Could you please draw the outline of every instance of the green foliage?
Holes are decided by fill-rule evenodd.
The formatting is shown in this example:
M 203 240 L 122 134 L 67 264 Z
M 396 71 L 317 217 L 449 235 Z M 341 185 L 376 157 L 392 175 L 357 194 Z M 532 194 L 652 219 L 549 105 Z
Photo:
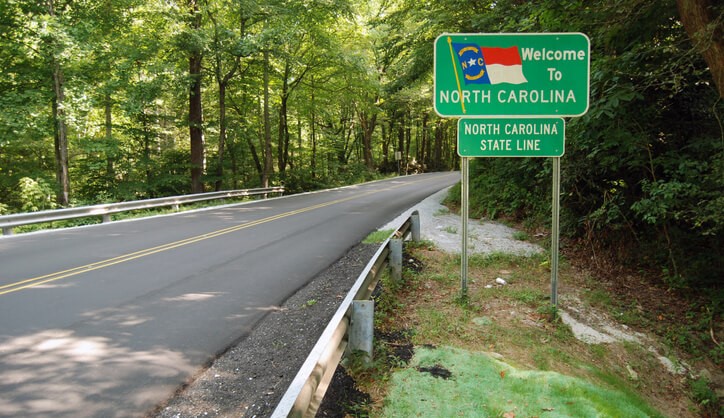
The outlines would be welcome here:
M 24 177 L 18 182 L 17 199 L 20 203 L 20 207 L 23 212 L 33 212 L 43 210 L 52 209 L 56 207 L 55 202 L 55 193 L 52 187 L 43 178 L 35 179 Z
M 330 170 L 321 176 L 307 170 L 296 170 L 292 172 L 288 172 L 283 176 L 282 183 L 288 193 L 296 193 L 350 185 L 384 178 L 379 173 L 369 170 L 364 164 L 353 164 L 341 166 L 334 164 L 330 164 Z
M 513 239 L 521 241 L 526 241 L 530 239 L 530 238 L 529 234 L 523 231 L 515 231 L 512 236 Z
M 704 377 L 698 377 L 700 378 L 690 380 L 689 383 L 691 392 L 694 399 L 702 409 L 702 415 L 706 415 L 711 414 L 711 416 L 724 416 L 724 406 L 719 402 L 719 398 L 716 393 L 711 387 L 710 381 Z
M 67 130 L 71 199 L 76 205 L 187 193 L 190 189 L 189 86 L 198 77 L 202 90 L 205 171 L 202 180 L 208 189 L 257 187 L 265 176 L 275 184 L 284 184 L 291 193 L 368 181 L 399 170 L 393 152 L 401 148 L 395 137 L 401 128 L 407 140 L 401 172 L 422 168 L 446 169 L 453 162 L 451 124 L 435 125 L 435 150 L 429 125 L 413 124 L 422 115 L 431 120 L 430 104 L 420 93 L 425 84 L 411 85 L 403 100 L 382 98 L 382 93 L 400 77 L 406 48 L 388 48 L 392 28 L 381 30 L 374 21 L 392 4 L 370 4 L 341 0 L 323 2 L 289 1 L 210 1 L 198 3 L 195 12 L 183 1 L 90 0 L 77 3 L 55 0 L 52 11 L 48 4 L 24 0 L 12 0 L 0 8 L 0 68 L 3 74 L 0 84 L 0 190 L 4 212 L 21 212 L 24 202 L 14 190 L 22 177 L 52 179 L 58 170 L 54 147 L 56 128 L 62 120 Z M 202 56 L 201 76 L 190 78 L 189 54 Z M 54 89 L 52 72 L 62 71 L 62 95 Z M 55 101 L 64 112 L 61 118 L 51 112 Z M 264 86 L 265 65 L 269 78 L 266 100 Z M 270 115 L 261 112 L 264 101 L 269 105 Z M 269 127 L 271 143 L 266 143 L 265 127 Z M 405 125 L 396 119 L 397 114 L 405 114 Z
M 391 236 L 394 231 L 392 230 L 379 230 L 371 233 L 363 240 L 363 243 L 368 244 L 380 244 L 386 240 Z
M 599 246 L 608 247 L 625 263 L 660 269 L 663 281 L 672 287 L 716 287 L 724 272 L 724 241 L 724 129 L 721 124 L 724 105 L 713 87 L 707 65 L 693 47 L 678 19 L 675 2 L 636 1 L 587 2 L 570 1 L 523 3 L 511 1 L 499 2 L 487 12 L 479 15 L 472 23 L 485 31 L 535 32 L 578 31 L 586 33 L 592 41 L 590 109 L 584 116 L 566 121 L 566 153 L 562 159 L 562 229 L 567 235 L 593 241 Z M 478 159 L 471 166 L 470 213 L 475 216 L 550 219 L 550 170 L 548 161 L 517 159 Z

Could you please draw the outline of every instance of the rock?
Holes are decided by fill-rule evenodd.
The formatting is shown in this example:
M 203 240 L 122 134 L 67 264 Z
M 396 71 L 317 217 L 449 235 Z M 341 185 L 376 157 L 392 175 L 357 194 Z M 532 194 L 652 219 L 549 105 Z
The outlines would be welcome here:
M 570 327 L 575 337 L 579 340 L 588 344 L 614 343 L 617 340 L 615 338 L 607 334 L 601 332 L 577 320 L 565 311 L 561 309 L 559 313 L 561 320 Z
M 686 373 L 686 370 L 683 365 L 679 364 L 675 364 L 672 360 L 664 356 L 659 355 L 658 358 L 659 360 L 669 373 L 673 375 L 682 375 Z
M 507 283 L 508 282 L 504 279 L 499 277 L 495 279 L 495 282 L 500 285 L 506 285 Z
M 473 323 L 480 326 L 488 326 L 493 324 L 493 320 L 489 317 L 485 316 L 481 317 L 477 317 L 472 319 Z
M 626 364 L 626 368 L 629 374 L 629 378 L 634 381 L 638 381 L 639 377 L 637 372 L 628 364 Z

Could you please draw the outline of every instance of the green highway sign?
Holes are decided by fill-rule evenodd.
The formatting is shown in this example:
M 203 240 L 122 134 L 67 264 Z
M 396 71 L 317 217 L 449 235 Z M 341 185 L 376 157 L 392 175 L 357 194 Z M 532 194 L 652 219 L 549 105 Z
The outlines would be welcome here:
M 441 117 L 571 117 L 585 115 L 589 105 L 590 55 L 590 42 L 587 36 L 581 33 L 549 33 L 527 34 L 443 34 L 436 39 L 434 47 L 434 108 Z
M 561 157 L 564 153 L 565 124 L 563 118 L 512 118 L 500 119 L 464 118 L 458 120 L 458 154 L 462 157 Z

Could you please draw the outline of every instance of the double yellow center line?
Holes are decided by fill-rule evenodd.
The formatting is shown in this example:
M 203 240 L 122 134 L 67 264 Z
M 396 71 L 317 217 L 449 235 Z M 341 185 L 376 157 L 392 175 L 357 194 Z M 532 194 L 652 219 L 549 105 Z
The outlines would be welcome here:
M 108 267 L 151 255 L 213 238 L 280 219 L 310 211 L 356 199 L 379 192 L 378 190 L 360 193 L 351 196 L 295 210 L 211 232 L 150 248 L 62 271 L 32 278 L 0 286 L 0 295 L 11 293 L 92 271 Z M 396 185 L 391 188 L 401 187 Z

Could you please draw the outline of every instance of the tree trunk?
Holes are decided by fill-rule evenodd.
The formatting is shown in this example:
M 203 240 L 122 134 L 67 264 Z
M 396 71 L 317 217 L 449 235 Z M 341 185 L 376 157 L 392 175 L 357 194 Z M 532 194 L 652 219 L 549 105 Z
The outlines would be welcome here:
M 311 159 L 310 163 L 311 173 L 311 178 L 314 179 L 316 178 L 316 155 L 317 151 L 316 132 L 316 118 L 315 93 L 314 95 L 315 88 L 314 81 L 314 77 L 312 77 L 311 82 L 311 129 L 312 151 Z
M 56 162 L 56 177 L 59 188 L 57 197 L 57 201 L 60 206 L 68 206 L 69 202 L 70 188 L 68 150 L 67 128 L 65 123 L 64 96 L 64 81 L 63 72 L 58 62 L 53 58 L 53 83 L 55 96 L 52 101 L 54 125 L 54 143 Z
M 264 125 L 264 169 L 262 175 L 262 187 L 266 188 L 269 187 L 269 182 L 273 169 L 273 162 L 271 136 L 270 118 L 269 109 L 269 54 L 266 49 L 263 54 L 263 77 L 264 99 L 263 111 Z
M 202 126 L 203 126 L 203 121 L 201 87 L 202 54 L 199 50 L 190 51 L 189 62 L 189 73 L 191 81 L 189 96 L 189 118 L 190 140 L 191 166 L 191 193 L 203 193 L 204 187 L 201 179 L 204 169 L 204 142 Z M 189 0 L 190 12 L 192 16 L 192 28 L 198 30 L 201 25 L 201 14 L 196 0 Z
M 435 128 L 435 141 L 434 145 L 433 168 L 436 172 L 442 169 L 442 156 L 443 134 L 443 125 L 442 120 L 437 120 Z
M 410 159 L 409 160 L 410 153 L 411 137 L 412 121 L 411 112 L 408 110 L 405 114 L 405 149 L 404 151 L 406 160 L 408 163 L 405 174 L 408 174 Z
M 311 172 L 311 178 L 314 179 L 316 178 L 316 158 L 317 152 L 316 129 L 316 118 L 315 105 L 314 86 L 312 82 L 311 97 L 312 102 L 311 111 L 311 130 L 312 152 L 310 164 Z
M 281 100 L 279 111 L 278 147 L 278 167 L 279 173 L 284 173 L 289 159 L 289 142 L 290 138 L 288 124 L 288 109 L 289 87 L 288 81 L 290 72 L 290 66 L 287 59 L 285 66 L 282 82 L 282 90 L 280 98 Z
M 226 130 L 227 126 L 226 109 L 226 90 L 229 82 L 236 73 L 240 64 L 240 57 L 236 57 L 229 71 L 223 75 L 223 64 L 221 42 L 219 39 L 219 28 L 216 20 L 210 12 L 209 17 L 214 27 L 215 74 L 217 84 L 219 92 L 218 102 L 219 108 L 219 128 L 218 149 L 215 186 L 214 187 L 216 192 L 222 190 L 224 181 L 224 164 L 226 143 L 227 137 Z M 240 37 L 245 36 L 245 21 L 243 18 L 240 23 Z
M 143 165 L 145 170 L 146 180 L 146 185 L 148 193 L 148 197 L 154 198 L 156 195 L 155 191 L 151 186 L 153 183 L 153 179 L 151 167 L 151 135 L 148 124 L 149 118 L 144 107 L 140 115 L 142 125 L 143 153 Z
M 69 202 L 70 189 L 67 129 L 65 122 L 65 117 L 64 76 L 61 66 L 56 57 L 56 52 L 51 45 L 52 63 L 52 78 L 54 94 L 52 102 L 52 112 L 54 123 L 54 147 L 56 163 L 56 178 L 58 186 L 57 201 L 60 206 L 68 206 Z M 48 12 L 51 17 L 55 16 L 54 0 L 48 0 Z
M 372 137 L 376 124 L 377 114 L 369 115 L 364 112 L 358 112 L 359 118 L 362 129 L 362 153 L 364 162 L 368 169 L 372 170 L 375 168 L 372 153 Z
M 724 29 L 721 22 L 721 16 L 716 16 L 714 1 L 710 0 L 677 0 L 677 7 L 684 27 L 697 50 L 702 54 L 710 69 L 716 87 L 721 98 L 724 98 Z
M 112 125 L 112 99 L 110 93 L 107 93 L 105 97 L 105 130 L 106 132 L 105 137 L 106 145 L 105 143 L 107 164 L 107 176 L 110 183 L 109 188 L 115 179 L 115 143 L 113 145 Z M 109 151 L 109 147 L 114 146 L 114 151 Z
M 223 171 L 226 136 L 226 82 L 222 81 L 218 81 L 219 95 L 219 133 L 218 156 L 216 175 L 218 177 L 215 183 L 215 191 L 219 191 L 222 190 L 223 182 Z
M 424 169 L 430 165 L 431 151 L 431 142 L 429 133 L 427 125 L 429 115 L 425 114 L 422 119 L 421 126 L 421 132 L 422 152 L 421 159 L 420 159 Z
M 263 167 L 256 148 L 253 141 L 250 136 L 246 135 L 247 143 L 249 147 L 257 172 L 260 177 L 260 179 L 263 178 Z
M 229 148 L 229 152 L 231 161 L 232 181 L 232 189 L 235 190 L 238 188 L 238 172 L 239 174 L 238 165 L 238 161 L 236 149 L 236 145 L 235 147 L 233 140 Z
M 404 126 L 405 122 L 404 113 L 399 112 L 398 117 L 399 117 L 397 131 L 398 141 L 397 150 L 401 155 L 401 160 L 399 164 L 404 165 L 405 169 L 405 174 L 407 171 L 408 157 L 405 151 L 405 143 Z M 401 174 L 401 171 L 398 166 L 398 174 Z
M 297 109 L 297 132 L 298 148 L 299 152 L 297 156 L 296 155 L 297 161 L 297 167 L 301 168 L 303 165 L 303 152 L 302 154 L 303 146 L 303 139 L 302 135 L 303 131 L 302 126 L 302 120 L 301 111 Z
M 386 124 L 382 122 L 381 126 L 382 132 L 382 145 L 383 163 L 385 167 L 389 167 L 389 145 L 390 141 L 388 133 L 387 134 Z

